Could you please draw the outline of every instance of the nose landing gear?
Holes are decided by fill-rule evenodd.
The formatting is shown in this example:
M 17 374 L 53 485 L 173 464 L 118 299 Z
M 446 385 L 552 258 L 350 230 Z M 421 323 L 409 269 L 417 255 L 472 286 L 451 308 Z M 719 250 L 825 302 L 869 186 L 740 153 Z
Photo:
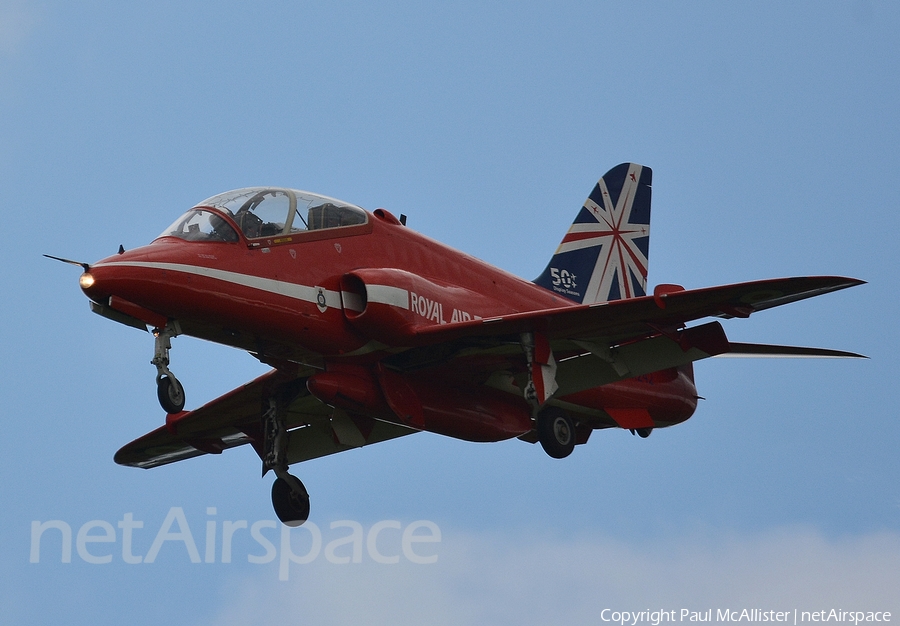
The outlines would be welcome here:
M 183 410 L 185 403 L 185 395 L 184 390 L 179 381 L 170 374 L 157 376 L 157 391 L 158 399 L 162 408 L 168 413 L 177 413 Z
M 170 339 L 178 335 L 179 331 L 176 322 L 168 322 L 163 329 L 155 328 L 153 332 L 155 339 L 154 359 L 150 362 L 158 369 L 156 378 L 158 399 L 162 408 L 168 413 L 177 413 L 183 410 L 185 403 L 185 393 L 182 385 L 174 376 L 168 368 L 169 362 L 169 351 L 171 347 Z

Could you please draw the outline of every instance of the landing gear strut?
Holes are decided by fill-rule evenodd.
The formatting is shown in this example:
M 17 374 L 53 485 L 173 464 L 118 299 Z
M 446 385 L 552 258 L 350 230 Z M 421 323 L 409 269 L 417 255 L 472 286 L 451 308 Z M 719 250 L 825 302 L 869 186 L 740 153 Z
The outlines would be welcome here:
M 154 357 L 151 363 L 158 369 L 156 378 L 158 399 L 163 410 L 170 414 L 182 411 L 185 404 L 185 395 L 183 387 L 168 368 L 169 362 L 169 351 L 171 347 L 170 339 L 179 334 L 177 323 L 169 321 L 163 329 L 154 329 L 155 344 Z
M 550 406 L 540 409 L 559 388 L 556 378 L 557 366 L 549 341 L 545 335 L 532 332 L 525 332 L 520 335 L 520 341 L 525 353 L 528 369 L 528 378 L 524 393 L 525 397 L 532 405 L 538 439 L 546 453 L 553 458 L 561 459 L 570 455 L 576 444 L 576 432 L 574 420 L 561 408 Z
M 287 450 L 289 438 L 280 404 L 276 398 L 270 398 L 270 407 L 262 417 L 264 437 L 263 476 L 271 469 L 277 477 L 272 487 L 272 504 L 278 519 L 286 525 L 293 527 L 301 525 L 308 519 L 310 511 L 309 495 L 301 480 L 288 473 Z

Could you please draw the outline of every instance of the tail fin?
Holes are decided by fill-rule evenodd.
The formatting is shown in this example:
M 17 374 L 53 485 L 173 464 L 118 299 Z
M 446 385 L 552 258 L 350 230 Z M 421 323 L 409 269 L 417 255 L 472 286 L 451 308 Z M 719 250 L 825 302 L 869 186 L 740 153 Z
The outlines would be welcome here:
M 652 172 L 650 168 L 631 163 L 623 163 L 613 168 L 598 181 L 545 270 L 534 282 L 539 285 L 579 303 L 589 304 L 645 295 L 647 283 Z

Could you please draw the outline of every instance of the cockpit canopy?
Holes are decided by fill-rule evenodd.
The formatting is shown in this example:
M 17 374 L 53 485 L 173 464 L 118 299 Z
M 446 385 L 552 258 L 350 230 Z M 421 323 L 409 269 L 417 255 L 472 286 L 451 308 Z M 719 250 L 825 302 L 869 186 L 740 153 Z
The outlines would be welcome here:
M 214 196 L 200 203 L 181 217 L 162 233 L 160 237 L 176 237 L 190 241 L 238 241 L 239 237 L 230 224 L 209 208 L 217 209 L 231 217 L 248 239 L 289 235 L 315 230 L 365 224 L 368 216 L 363 209 L 332 198 L 293 189 L 256 187 L 235 190 Z

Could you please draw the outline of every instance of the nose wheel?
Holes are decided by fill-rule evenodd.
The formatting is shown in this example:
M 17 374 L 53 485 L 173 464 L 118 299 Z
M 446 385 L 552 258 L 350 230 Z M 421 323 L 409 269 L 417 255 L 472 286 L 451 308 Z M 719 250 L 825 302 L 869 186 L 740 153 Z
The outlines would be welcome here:
M 169 362 L 169 351 L 171 347 L 170 339 L 180 334 L 176 322 L 169 322 L 163 329 L 155 328 L 153 332 L 155 339 L 154 359 L 150 362 L 158 369 L 156 378 L 158 399 L 163 410 L 170 414 L 182 411 L 185 405 L 185 393 L 183 387 L 168 368 Z
M 181 412 L 185 405 L 185 395 L 183 387 L 177 379 L 169 373 L 168 375 L 162 375 L 157 377 L 157 393 L 159 402 L 164 411 L 169 414 Z

